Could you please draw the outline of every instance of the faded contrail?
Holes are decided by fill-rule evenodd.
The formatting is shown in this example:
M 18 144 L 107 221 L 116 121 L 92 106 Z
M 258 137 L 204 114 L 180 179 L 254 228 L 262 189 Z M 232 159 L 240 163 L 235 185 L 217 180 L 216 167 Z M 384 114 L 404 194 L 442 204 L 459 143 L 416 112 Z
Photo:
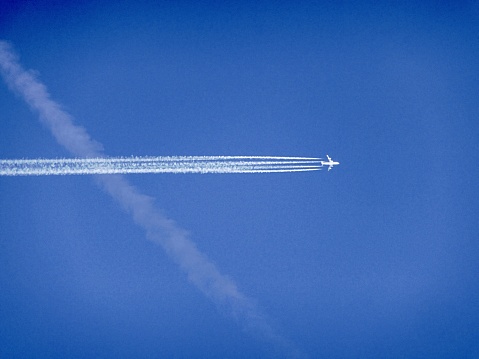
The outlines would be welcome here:
M 48 175 L 68 175 L 81 174 L 85 175 L 100 174 L 164 173 L 261 173 L 310 171 L 319 170 L 319 159 L 313 158 L 287 157 L 248 156 L 161 156 L 163 157 L 96 158 L 48 159 L 0 160 L 0 176 Z
M 152 198 L 141 193 L 121 175 L 96 176 L 99 184 L 126 210 L 131 214 L 135 222 L 145 230 L 147 238 L 161 245 L 164 249 L 186 274 L 189 280 L 221 309 L 240 323 L 242 327 L 270 342 L 285 356 L 298 356 L 299 352 L 285 339 L 278 335 L 250 298 L 246 297 L 229 277 L 219 272 L 215 264 L 204 255 L 189 238 L 187 231 L 168 218 L 155 206 Z M 38 113 L 43 124 L 50 130 L 57 141 L 76 157 L 104 157 L 102 145 L 94 141 L 83 127 L 74 124 L 74 118 L 61 108 L 59 104 L 51 99 L 48 90 L 35 76 L 32 72 L 23 69 L 9 44 L 0 40 L 0 72 L 11 90 L 20 95 L 33 110 Z

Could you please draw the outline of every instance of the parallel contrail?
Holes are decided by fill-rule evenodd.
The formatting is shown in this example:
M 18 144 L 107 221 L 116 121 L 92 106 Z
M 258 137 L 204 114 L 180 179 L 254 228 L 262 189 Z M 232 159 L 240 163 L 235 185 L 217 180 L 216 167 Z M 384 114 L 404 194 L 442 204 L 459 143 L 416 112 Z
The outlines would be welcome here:
M 215 264 L 204 255 L 189 238 L 187 231 L 168 218 L 155 206 L 152 198 L 141 193 L 121 175 L 97 176 L 96 178 L 101 187 L 126 210 L 131 214 L 135 222 L 145 230 L 148 239 L 159 244 L 186 274 L 188 278 L 204 295 L 210 299 L 223 311 L 238 321 L 242 327 L 271 343 L 282 355 L 295 357 L 301 355 L 290 342 L 277 333 L 251 299 L 241 292 L 233 280 L 219 271 Z M 20 95 L 33 110 L 38 113 L 43 124 L 50 130 L 57 141 L 76 157 L 105 157 L 101 144 L 93 140 L 84 128 L 74 124 L 74 118 L 61 108 L 59 104 L 51 99 L 47 88 L 37 79 L 32 71 L 26 71 L 20 64 L 16 56 L 7 42 L 0 40 L 0 72 L 11 90 Z
M 162 156 L 158 157 L 130 157 L 57 159 L 33 159 L 11 160 L 0 160 L 0 176 L 56 175 L 77 175 L 110 174 L 157 173 L 243 173 L 299 172 L 320 170 L 319 159 L 315 158 L 298 157 L 248 156 Z

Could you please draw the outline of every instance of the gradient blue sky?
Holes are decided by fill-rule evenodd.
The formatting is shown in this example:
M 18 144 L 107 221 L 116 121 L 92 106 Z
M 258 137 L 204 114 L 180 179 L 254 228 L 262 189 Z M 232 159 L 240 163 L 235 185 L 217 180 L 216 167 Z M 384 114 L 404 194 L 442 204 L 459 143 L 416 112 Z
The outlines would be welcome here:
M 52 95 L 112 156 L 147 155 L 238 155 L 331 156 L 342 164 L 329 172 L 247 175 L 133 175 L 128 178 L 191 235 L 191 239 L 265 313 L 278 332 L 311 358 L 477 358 L 479 354 L 479 230 L 477 193 L 479 129 L 479 4 L 475 2 L 412 2 L 375 4 L 371 2 L 245 2 L 241 4 L 218 2 L 76 1 L 5 1 L 0 10 L 0 38 L 12 43 L 24 67 L 36 70 Z M 273 357 L 278 354 L 271 345 L 245 330 L 198 291 L 159 246 L 145 239 L 144 231 L 87 176 L 0 178 L 0 357 L 217 358 Z M 0 158 L 69 157 L 23 101 L 2 83 L 0 90 Z

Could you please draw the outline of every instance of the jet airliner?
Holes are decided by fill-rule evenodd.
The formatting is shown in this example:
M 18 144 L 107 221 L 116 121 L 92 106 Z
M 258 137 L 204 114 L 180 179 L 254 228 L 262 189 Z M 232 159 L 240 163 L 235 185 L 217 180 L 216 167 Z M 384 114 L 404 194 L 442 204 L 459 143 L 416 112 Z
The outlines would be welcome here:
M 328 170 L 329 172 L 334 165 L 339 165 L 339 162 L 337 162 L 333 161 L 329 155 L 326 155 L 328 159 L 328 161 L 320 161 L 321 165 L 322 166 L 327 165 L 325 166 L 329 166 Z

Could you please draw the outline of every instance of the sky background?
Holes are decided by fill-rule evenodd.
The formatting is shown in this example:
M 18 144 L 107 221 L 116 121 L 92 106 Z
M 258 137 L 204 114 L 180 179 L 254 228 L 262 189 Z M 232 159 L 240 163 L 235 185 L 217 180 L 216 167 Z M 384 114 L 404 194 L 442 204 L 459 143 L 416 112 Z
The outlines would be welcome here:
M 310 358 L 477 358 L 479 354 L 479 232 L 477 191 L 479 132 L 479 2 L 411 2 L 374 4 L 367 2 L 237 2 L 77 1 L 5 1 L 0 10 L 0 39 L 11 42 L 25 68 L 35 70 L 52 95 L 112 156 L 149 155 L 229 155 L 330 156 L 342 164 L 330 171 L 279 174 L 171 175 L 131 175 L 127 177 L 142 192 L 155 198 L 157 206 L 186 230 L 201 251 L 252 300 L 281 336 Z M 160 246 L 146 239 L 144 231 L 88 176 L 0 177 L 0 357 L 101 358 L 237 358 L 278 356 L 276 347 L 240 326 L 199 291 Z M 0 87 L 0 158 L 69 157 L 26 104 L 3 83 Z

